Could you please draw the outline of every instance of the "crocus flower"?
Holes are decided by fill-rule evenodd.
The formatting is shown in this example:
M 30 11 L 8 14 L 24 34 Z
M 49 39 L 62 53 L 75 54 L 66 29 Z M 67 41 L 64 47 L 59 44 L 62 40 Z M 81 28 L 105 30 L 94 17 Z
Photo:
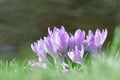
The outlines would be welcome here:
M 74 35 L 74 36 L 71 34 L 69 46 L 70 46 L 70 49 L 75 49 L 75 45 L 76 46 L 80 49 L 82 43 L 83 45 L 83 43 L 85 39 L 85 31 L 81 31 L 79 28 L 78 31 L 77 29 Z
M 86 50 L 91 53 L 97 52 L 97 51 L 101 50 L 101 48 L 107 37 L 107 29 L 103 30 L 102 31 L 101 33 L 99 29 L 97 29 L 95 33 L 95 35 L 90 29 L 87 36 L 87 41 L 86 39 L 87 43 L 87 49 Z
M 32 67 L 36 68 L 41 67 L 39 68 L 45 69 L 47 67 L 45 62 L 48 61 L 46 54 L 46 52 L 44 48 L 45 43 L 44 40 L 41 39 L 39 40 L 36 42 L 35 42 L 32 44 L 31 45 L 32 50 L 38 55 L 38 59 L 39 61 L 38 62 L 34 61 L 29 61 L 28 64 Z
M 58 49 L 54 42 L 55 41 L 51 38 L 53 37 L 47 36 L 49 37 L 44 37 L 45 46 L 44 47 L 45 50 L 50 56 L 55 57 L 53 56 L 58 57 L 58 50 L 56 49 Z
M 69 59 L 67 60 L 71 59 L 71 61 L 76 63 L 79 64 L 83 64 L 83 58 L 84 52 L 94 53 L 100 50 L 101 50 L 101 48 L 107 37 L 107 29 L 102 30 L 102 33 L 98 28 L 95 33 L 95 35 L 90 29 L 87 36 L 86 34 L 85 36 L 85 31 L 83 31 L 79 29 L 75 31 L 74 35 L 70 34 L 70 36 L 66 31 L 64 27 L 65 26 L 61 26 L 61 28 L 60 29 L 56 27 L 55 26 L 53 30 L 50 30 L 50 28 L 48 28 L 48 35 L 42 39 L 41 39 L 36 42 L 35 42 L 32 44 L 31 45 L 32 50 L 38 55 L 39 62 L 31 61 L 28 63 L 32 66 L 45 68 L 46 66 L 46 61 L 50 62 L 49 61 L 47 55 L 48 53 L 51 57 L 52 55 L 53 60 L 57 60 L 55 59 L 56 57 L 58 61 L 59 59 L 60 60 L 63 67 L 63 73 L 66 73 L 70 71 L 67 68 L 67 66 L 64 61 L 64 58 Z
M 58 47 L 58 49 L 64 57 L 65 56 L 67 55 L 67 51 L 69 42 L 69 36 L 67 32 L 66 32 L 64 27 L 62 25 L 61 29 L 56 31 L 54 38 L 53 38 L 55 42 Z
M 83 44 L 81 47 L 81 50 L 77 48 L 79 47 L 75 46 L 75 50 L 73 50 L 69 52 L 68 53 L 69 58 L 74 62 L 78 64 L 82 64 L 83 62 L 84 49 Z
M 41 39 L 36 42 L 33 43 L 35 44 L 31 44 L 31 47 L 34 52 L 38 55 L 40 61 L 43 62 L 41 61 L 46 61 L 47 60 L 46 56 L 46 52 L 44 48 L 44 44 L 45 44 L 44 40 Z
M 66 56 L 67 55 L 67 51 L 69 42 L 69 35 L 65 30 L 64 26 L 61 26 L 61 29 L 59 29 L 55 27 L 53 30 L 54 31 L 51 31 L 48 29 L 49 36 L 48 34 L 49 37 L 50 35 L 51 41 L 54 45 L 54 46 L 57 50 L 58 52 L 56 53 L 61 53 L 62 56 Z

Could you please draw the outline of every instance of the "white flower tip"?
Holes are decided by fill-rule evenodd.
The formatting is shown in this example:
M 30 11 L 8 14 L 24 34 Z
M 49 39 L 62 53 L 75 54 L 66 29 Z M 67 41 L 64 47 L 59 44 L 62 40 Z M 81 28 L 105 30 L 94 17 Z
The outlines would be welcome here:
M 34 52 L 36 52 L 34 45 L 34 42 L 32 45 L 31 43 L 31 47 Z
M 105 29 L 105 33 L 108 34 L 108 31 L 106 27 Z
M 65 31 L 65 29 L 63 25 L 61 27 L 62 32 L 63 31 Z
M 63 69 L 62 72 L 62 73 L 67 74 L 71 71 L 67 69 Z

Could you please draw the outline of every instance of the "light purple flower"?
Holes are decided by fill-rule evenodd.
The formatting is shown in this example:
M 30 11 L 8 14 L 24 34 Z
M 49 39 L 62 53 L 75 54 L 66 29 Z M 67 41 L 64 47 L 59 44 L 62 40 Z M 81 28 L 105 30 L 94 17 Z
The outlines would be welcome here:
M 78 64 L 83 64 L 83 58 L 84 52 L 94 53 L 100 50 L 101 50 L 101 48 L 107 37 L 107 29 L 105 29 L 101 31 L 98 28 L 95 33 L 95 35 L 90 29 L 87 36 L 85 35 L 85 31 L 83 31 L 79 29 L 75 31 L 74 35 L 70 34 L 70 36 L 66 31 L 64 27 L 65 26 L 61 26 L 61 28 L 60 29 L 56 27 L 55 26 L 53 30 L 50 30 L 50 28 L 48 28 L 48 35 L 42 39 L 41 39 L 36 42 L 35 42 L 32 44 L 31 45 L 32 50 L 38 55 L 39 62 L 36 63 L 37 62 L 30 62 L 30 65 L 33 66 L 38 66 L 38 64 L 39 63 L 40 66 L 41 64 L 41 67 L 45 67 L 46 65 L 46 61 L 50 62 L 49 61 L 47 55 L 48 53 L 51 57 L 52 55 L 53 60 L 55 60 L 54 63 L 56 60 L 56 58 L 61 61 L 61 64 L 65 63 L 64 62 L 64 58 L 68 59 L 69 60 L 68 58 L 70 58 L 72 62 L 74 62 Z M 63 72 L 67 72 L 70 70 L 67 70 L 66 65 L 65 65 L 63 69 Z
M 56 43 L 58 47 L 60 52 L 64 55 L 66 56 L 67 55 L 67 51 L 69 42 L 69 36 L 67 32 L 65 30 L 63 26 L 62 26 L 60 30 L 55 34 L 55 43 Z
M 53 38 L 50 36 L 46 37 L 44 37 L 44 40 L 45 44 L 44 48 L 47 53 L 53 57 L 56 56 L 54 57 L 58 57 L 58 49 L 55 43 L 54 42 Z
M 86 50 L 91 53 L 97 52 L 97 51 L 101 50 L 101 48 L 107 37 L 107 29 L 103 30 L 102 31 L 101 33 L 99 29 L 97 29 L 95 33 L 95 35 L 90 29 L 88 33 L 86 43 L 87 41 L 87 49 Z
M 81 45 L 81 50 L 77 48 L 79 47 L 75 46 L 75 50 L 73 50 L 69 52 L 68 53 L 69 58 L 74 62 L 78 64 L 82 64 L 83 62 L 84 49 L 83 45 Z
M 81 45 L 81 43 L 82 45 L 85 39 L 85 31 L 81 31 L 79 28 L 78 31 L 77 29 L 73 37 L 72 33 L 70 39 L 70 45 L 69 43 L 70 49 L 75 49 L 75 45 L 76 46 L 80 49 Z
M 59 54 L 59 52 L 64 56 L 68 55 L 67 54 L 67 52 L 69 41 L 69 36 L 67 32 L 65 30 L 64 26 L 61 26 L 61 29 L 56 28 L 56 26 L 53 31 L 53 32 L 48 29 L 49 35 L 51 38 L 52 43 L 53 42 L 55 48 L 56 48 Z
M 36 42 L 35 42 L 32 44 L 31 45 L 32 50 L 37 54 L 40 59 L 41 57 L 41 61 L 46 61 L 47 60 L 46 56 L 46 52 L 44 48 L 45 43 L 44 40 L 41 39 L 39 40 Z

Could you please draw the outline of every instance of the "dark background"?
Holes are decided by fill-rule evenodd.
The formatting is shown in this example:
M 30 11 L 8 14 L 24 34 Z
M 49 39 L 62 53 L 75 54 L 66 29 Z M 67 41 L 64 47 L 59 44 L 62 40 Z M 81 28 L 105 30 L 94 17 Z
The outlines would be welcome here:
M 61 27 L 59 26 L 64 25 L 67 31 L 70 32 L 74 33 L 75 30 L 79 28 L 80 28 L 87 31 L 88 29 L 94 30 L 97 28 L 98 28 L 102 29 L 107 28 L 109 32 L 108 39 L 106 42 L 106 43 L 112 40 L 113 35 L 115 27 L 120 24 L 120 0 L 0 0 L 0 59 L 11 59 L 16 58 L 21 59 L 26 58 L 30 58 L 32 59 L 35 55 L 32 51 L 30 46 L 33 42 L 38 40 L 39 38 L 44 36 L 47 35 L 47 28 L 51 26 L 51 30 L 54 26 Z

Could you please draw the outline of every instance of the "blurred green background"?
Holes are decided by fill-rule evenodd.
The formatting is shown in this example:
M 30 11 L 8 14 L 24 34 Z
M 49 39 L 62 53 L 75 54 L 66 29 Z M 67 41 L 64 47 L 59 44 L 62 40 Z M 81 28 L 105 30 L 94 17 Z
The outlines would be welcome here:
M 53 28 L 55 26 L 59 27 L 62 25 L 64 25 L 67 31 L 73 33 L 76 29 L 80 28 L 86 30 L 86 32 L 90 29 L 94 30 L 97 28 L 104 29 L 102 28 L 107 28 L 109 32 L 108 39 L 106 42 L 111 41 L 113 36 L 114 30 L 117 25 L 119 25 L 120 21 L 120 0 L 0 0 L 0 59 L 5 59 L 10 60 L 14 58 L 23 59 L 27 58 L 28 59 L 32 59 L 36 56 L 33 51 L 32 53 L 31 46 L 30 46 L 35 40 L 36 42 L 39 38 L 44 36 L 47 35 L 47 28 L 49 27 Z

